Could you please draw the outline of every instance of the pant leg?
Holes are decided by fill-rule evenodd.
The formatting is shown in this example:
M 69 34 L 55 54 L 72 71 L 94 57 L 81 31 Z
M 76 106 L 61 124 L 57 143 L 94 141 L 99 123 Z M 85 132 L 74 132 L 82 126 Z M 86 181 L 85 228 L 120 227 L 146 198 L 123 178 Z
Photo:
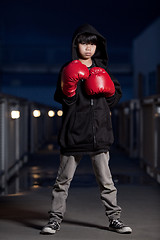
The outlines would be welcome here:
M 50 219 L 60 222 L 63 220 L 64 214 L 66 210 L 66 200 L 68 195 L 68 191 L 70 184 L 72 180 L 77 166 L 80 160 L 80 157 L 76 156 L 67 156 L 61 155 L 60 158 L 60 164 L 57 176 L 55 183 L 53 187 L 52 196 L 52 201 L 50 215 Z
M 120 218 L 121 209 L 117 204 L 117 190 L 114 185 L 109 167 L 109 152 L 105 153 L 103 153 L 92 156 L 92 163 L 93 167 L 96 177 L 98 183 L 100 187 L 101 199 L 105 207 L 106 215 L 107 215 L 109 219 L 116 219 Z

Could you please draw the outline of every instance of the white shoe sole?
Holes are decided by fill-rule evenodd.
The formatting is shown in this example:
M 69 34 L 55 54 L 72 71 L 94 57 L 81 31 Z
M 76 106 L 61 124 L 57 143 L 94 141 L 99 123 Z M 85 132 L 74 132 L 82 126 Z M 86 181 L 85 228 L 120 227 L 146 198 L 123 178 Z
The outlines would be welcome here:
M 42 229 L 40 233 L 43 234 L 55 234 L 58 230 L 51 229 L 50 227 L 46 227 Z
M 123 229 L 117 229 L 110 227 L 109 228 L 110 231 L 112 231 L 123 234 L 128 234 L 132 233 L 132 229 L 131 228 L 126 226 L 126 227 L 121 228 Z

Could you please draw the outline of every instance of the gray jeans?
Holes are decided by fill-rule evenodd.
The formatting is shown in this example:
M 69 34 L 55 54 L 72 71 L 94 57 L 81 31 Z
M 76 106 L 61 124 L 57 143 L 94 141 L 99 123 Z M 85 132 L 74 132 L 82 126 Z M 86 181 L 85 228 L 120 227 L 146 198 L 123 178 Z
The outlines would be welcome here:
M 52 195 L 52 202 L 50 214 L 50 218 L 59 222 L 63 221 L 64 214 L 66 210 L 66 201 L 68 194 L 68 190 L 76 169 L 80 161 L 81 157 L 79 156 L 67 156 L 61 155 L 60 158 L 60 164 L 58 172 L 56 181 L 53 188 Z M 109 152 L 105 153 L 101 153 L 96 155 L 91 156 L 92 163 L 94 172 L 98 183 L 100 188 L 101 199 L 105 207 L 106 215 L 107 215 L 109 219 L 115 219 L 120 218 L 121 209 L 117 204 L 117 191 L 114 185 L 110 171 L 108 163 L 109 163 Z

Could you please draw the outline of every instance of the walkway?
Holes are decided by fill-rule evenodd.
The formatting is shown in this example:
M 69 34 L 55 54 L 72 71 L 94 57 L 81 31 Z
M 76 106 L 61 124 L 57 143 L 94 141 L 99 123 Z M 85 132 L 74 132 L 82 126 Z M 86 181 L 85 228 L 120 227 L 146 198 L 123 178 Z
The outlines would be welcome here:
M 67 203 L 67 210 L 64 221 L 61 226 L 61 231 L 52 236 L 40 235 L 39 232 L 42 227 L 48 220 L 48 212 L 50 205 L 52 185 L 55 179 L 59 160 L 58 156 L 59 150 L 54 142 L 48 145 L 36 154 L 30 157 L 28 164 L 22 170 L 20 177 L 20 185 L 24 190 L 18 194 L 12 194 L 0 197 L 0 239 L 5 240 L 38 240 L 42 239 L 67 240 L 119 240 L 123 239 L 142 240 L 160 240 L 160 186 L 152 179 L 143 172 L 139 167 L 138 160 L 128 158 L 126 155 L 119 150 L 115 149 L 111 153 L 111 167 L 115 183 L 118 189 L 118 201 L 123 210 L 122 219 L 133 228 L 133 233 L 129 235 L 121 235 L 107 230 L 108 222 L 105 216 L 103 207 L 99 198 L 99 190 L 92 171 L 92 167 L 88 157 L 84 157 L 81 161 L 71 186 Z

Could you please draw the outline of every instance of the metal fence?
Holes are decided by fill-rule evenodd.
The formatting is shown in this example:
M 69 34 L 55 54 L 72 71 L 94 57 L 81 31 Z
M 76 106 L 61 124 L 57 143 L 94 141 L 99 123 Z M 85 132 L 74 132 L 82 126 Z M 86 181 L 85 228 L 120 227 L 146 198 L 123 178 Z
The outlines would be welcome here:
M 60 117 L 56 116 L 56 110 L 51 109 L 49 106 L 31 102 L 29 102 L 25 99 L 15 97 L 4 94 L 0 94 L 0 193 L 4 194 L 8 193 L 8 183 L 11 179 L 19 174 L 19 170 L 28 159 L 28 154 L 36 152 L 38 149 L 54 135 L 57 135 L 58 127 L 59 127 Z M 14 187 L 14 192 L 19 192 L 19 185 L 18 180 Z
M 141 132 L 141 138 L 140 140 L 142 144 L 140 155 L 141 159 L 142 159 L 142 163 L 146 168 L 147 173 L 151 176 L 157 179 L 157 180 L 160 184 L 160 131 L 160 96 L 154 96 L 156 97 L 144 99 L 142 102 L 141 107 L 142 105 L 141 112 L 141 127 L 142 125 Z
M 113 125 L 116 136 L 117 134 L 117 139 L 116 144 L 120 147 L 132 158 L 139 158 L 140 160 L 141 166 L 145 168 L 148 174 L 154 178 L 160 183 L 160 122 L 160 96 L 154 96 L 139 100 L 135 99 L 127 102 L 121 103 L 113 112 Z
M 116 144 L 123 148 L 130 157 L 134 157 L 138 156 L 140 149 L 139 150 L 140 132 L 140 102 L 137 100 L 131 100 L 133 101 L 129 101 L 121 103 L 118 107 L 113 110 L 113 123 L 114 129 L 116 136 Z

